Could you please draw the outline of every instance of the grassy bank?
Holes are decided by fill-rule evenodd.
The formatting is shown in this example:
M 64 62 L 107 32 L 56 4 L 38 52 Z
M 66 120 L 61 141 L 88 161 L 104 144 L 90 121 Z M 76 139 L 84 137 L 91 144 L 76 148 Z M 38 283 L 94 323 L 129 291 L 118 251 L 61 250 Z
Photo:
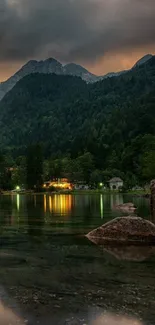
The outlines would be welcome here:
M 150 190 L 145 191 L 145 190 L 130 191 L 122 192 L 115 190 L 114 191 L 108 190 L 94 189 L 92 190 L 82 190 L 64 191 L 46 192 L 32 192 L 28 191 L 22 192 L 17 192 L 5 191 L 2 193 L 0 194 L 5 195 L 14 195 L 18 194 L 23 195 L 34 195 L 57 194 L 62 194 L 67 195 L 65 194 L 78 195 L 83 195 L 90 194 L 88 195 L 103 194 L 108 194 L 106 195 L 113 194 L 128 194 L 132 195 L 143 196 L 149 194 L 150 194 Z

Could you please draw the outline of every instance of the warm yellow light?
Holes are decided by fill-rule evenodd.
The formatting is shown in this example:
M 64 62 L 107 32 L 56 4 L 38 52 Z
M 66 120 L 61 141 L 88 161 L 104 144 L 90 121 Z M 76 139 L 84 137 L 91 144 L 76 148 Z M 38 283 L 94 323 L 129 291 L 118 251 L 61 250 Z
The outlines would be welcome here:
M 49 209 L 51 213 L 52 211 L 52 199 L 50 195 L 49 197 Z
M 62 178 L 61 182 L 55 182 L 57 181 L 53 182 L 46 183 L 42 186 L 45 188 L 53 187 L 63 189 L 70 189 L 70 190 L 72 189 L 72 185 L 65 179 L 63 180 Z
M 47 199 L 45 194 L 44 197 L 44 211 L 46 214 L 47 208 L 47 200 L 45 199 Z
M 70 189 L 71 189 L 71 184 L 69 183 L 53 183 L 52 186 L 56 188 Z

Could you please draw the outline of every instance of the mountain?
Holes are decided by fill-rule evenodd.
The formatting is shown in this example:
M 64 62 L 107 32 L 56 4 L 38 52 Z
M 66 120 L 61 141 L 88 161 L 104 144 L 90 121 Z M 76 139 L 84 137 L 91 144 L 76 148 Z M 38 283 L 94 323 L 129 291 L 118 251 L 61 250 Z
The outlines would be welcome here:
M 136 63 L 132 68 L 128 70 L 124 70 L 119 72 L 111 72 L 107 74 L 100 78 L 102 79 L 114 77 L 117 77 L 132 70 L 133 69 L 141 65 L 142 65 L 148 61 L 154 56 L 150 54 L 148 54 L 146 55 L 136 62 Z
M 136 63 L 133 68 L 139 66 L 140 66 L 140 65 L 145 63 L 153 57 L 153 55 L 152 54 L 148 54 L 146 55 L 136 62 Z
M 117 77 L 129 71 L 130 70 L 122 70 L 124 71 L 116 72 L 112 72 L 108 73 L 105 75 L 101 77 L 101 80 L 108 78 L 115 77 Z
M 6 93 L 12 89 L 20 79 L 21 79 L 25 76 L 34 73 L 41 73 L 50 74 L 54 73 L 60 75 L 70 75 L 80 77 L 85 81 L 88 83 L 93 83 L 104 79 L 113 77 L 117 77 L 129 71 L 129 70 L 117 72 L 112 72 L 107 74 L 103 76 L 97 76 L 91 73 L 87 70 L 81 66 L 73 63 L 68 64 L 63 66 L 61 63 L 56 60 L 52 58 L 49 58 L 48 60 L 42 61 L 31 60 L 26 64 L 24 66 L 5 82 L 0 83 L 0 100 L 4 97 Z M 152 58 L 151 54 L 147 55 L 137 62 L 133 68 L 137 67 L 146 62 Z
M 59 62 L 53 58 L 49 58 L 48 60 L 42 61 L 31 60 L 26 64 L 16 73 L 6 81 L 1 83 L 0 86 L 0 101 L 8 91 L 12 89 L 19 80 L 25 76 L 34 73 L 41 73 L 50 74 L 54 73 L 60 75 L 68 75 L 79 76 L 84 80 L 87 82 L 95 82 L 99 80 L 100 78 L 94 75 L 89 72 L 84 68 L 79 65 L 77 65 L 72 63 L 64 66 Z
M 75 157 L 87 151 L 93 155 L 96 168 L 104 170 L 110 169 L 116 170 L 118 175 L 118 171 L 126 173 L 132 173 L 135 175 L 142 175 L 141 161 L 144 154 L 152 152 L 155 148 L 155 56 L 130 71 L 115 78 L 107 78 L 96 83 L 90 84 L 85 82 L 79 77 L 64 75 L 35 73 L 27 76 L 18 81 L 14 88 L 6 95 L 0 103 L 0 136 L 1 150 L 4 150 L 16 156 L 24 154 L 26 146 L 35 143 L 42 143 L 45 157 L 56 156 L 68 156 Z M 149 161 L 153 161 L 151 157 Z
M 63 73 L 66 75 L 70 75 L 80 77 L 85 81 L 89 83 L 98 81 L 101 78 L 97 76 L 96 76 L 93 74 L 92 74 L 86 70 L 86 69 L 79 65 L 72 63 L 68 64 L 63 67 Z

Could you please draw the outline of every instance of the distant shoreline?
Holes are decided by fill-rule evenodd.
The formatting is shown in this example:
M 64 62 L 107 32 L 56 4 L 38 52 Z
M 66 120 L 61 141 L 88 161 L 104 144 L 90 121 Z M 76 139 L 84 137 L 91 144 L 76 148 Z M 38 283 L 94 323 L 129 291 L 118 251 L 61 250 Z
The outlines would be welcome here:
M 150 191 L 144 191 L 142 190 L 122 192 L 117 191 L 105 190 L 75 190 L 71 191 L 65 191 L 43 192 L 36 192 L 30 191 L 20 192 L 4 191 L 0 194 L 3 195 L 18 195 L 16 194 L 23 195 L 61 195 L 81 195 L 92 194 L 90 195 L 99 194 L 108 194 L 106 195 L 115 194 L 119 194 L 135 196 L 136 198 L 136 196 L 149 198 L 150 196 Z

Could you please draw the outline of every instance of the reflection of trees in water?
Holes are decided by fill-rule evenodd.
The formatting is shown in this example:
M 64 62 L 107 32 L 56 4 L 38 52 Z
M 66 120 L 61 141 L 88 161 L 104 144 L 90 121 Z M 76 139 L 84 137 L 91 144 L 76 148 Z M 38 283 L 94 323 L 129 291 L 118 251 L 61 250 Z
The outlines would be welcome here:
M 91 219 L 91 215 L 94 207 L 94 200 L 91 199 L 91 196 L 87 195 L 78 195 L 74 197 L 73 204 L 73 213 L 75 216 L 78 215 L 83 216 L 86 221 Z
M 72 214 L 72 222 L 71 226 L 74 227 L 75 224 L 81 224 L 84 226 L 89 226 L 90 224 L 94 224 L 98 218 L 101 218 L 101 211 L 100 209 L 104 207 L 100 206 L 101 199 L 100 195 L 90 195 L 80 194 L 82 195 L 77 195 L 73 197 Z
M 121 194 L 111 194 L 110 197 L 110 204 L 111 210 L 114 206 L 119 205 L 124 203 L 123 200 L 123 195 Z
M 3 227 L 4 225 L 21 226 L 28 225 L 28 232 L 31 237 L 38 237 L 42 235 L 44 224 L 50 227 L 53 222 L 54 226 L 60 224 L 64 227 L 68 227 L 73 228 L 77 227 L 82 229 L 85 227 L 92 225 L 94 228 L 119 215 L 111 208 L 115 205 L 130 201 L 134 203 L 138 208 L 136 212 L 138 215 L 149 219 L 149 220 L 153 221 L 150 216 L 149 205 L 149 200 L 139 197 L 135 197 L 127 195 L 118 194 L 88 194 L 72 195 L 68 194 L 42 195 L 32 195 L 28 196 L 22 195 L 0 196 L 0 226 Z
M 43 232 L 44 223 L 44 219 L 43 200 L 43 196 L 39 196 L 37 201 L 37 197 L 35 203 L 35 197 L 33 196 L 29 196 L 26 201 L 27 209 L 27 213 L 28 213 L 27 217 L 28 231 L 29 236 L 33 238 L 34 237 L 41 237 Z
M 13 222 L 13 212 L 12 214 L 14 206 L 10 196 L 0 196 L 0 225 L 2 226 L 11 225 Z
M 137 215 L 144 218 L 148 219 L 153 222 L 155 222 L 155 220 L 153 221 L 151 217 L 150 208 L 150 202 L 147 198 L 141 197 L 132 197 L 131 199 L 131 203 L 132 201 L 137 208 L 136 212 L 136 216 Z

